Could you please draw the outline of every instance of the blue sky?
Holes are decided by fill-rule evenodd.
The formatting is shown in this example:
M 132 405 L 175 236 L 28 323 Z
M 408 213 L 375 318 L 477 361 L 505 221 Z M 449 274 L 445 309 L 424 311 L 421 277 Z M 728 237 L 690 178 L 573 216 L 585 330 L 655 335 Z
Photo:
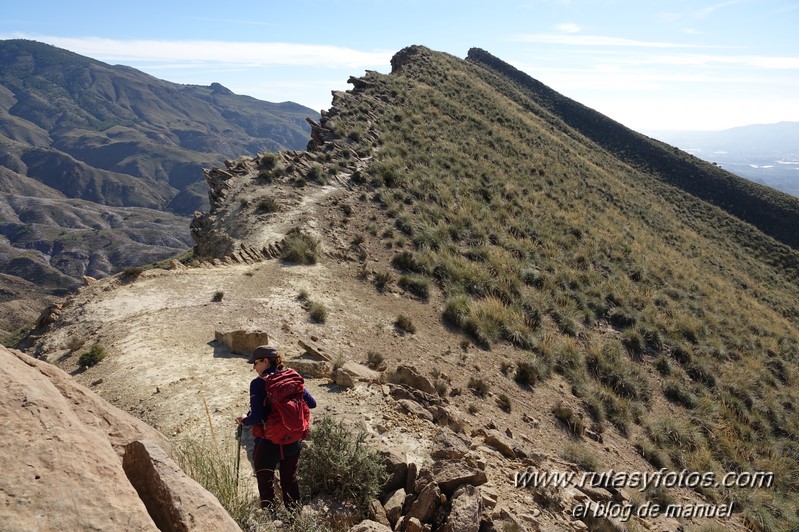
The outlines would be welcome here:
M 171 82 L 207 85 L 217 81 L 235 92 L 270 101 L 294 101 L 318 110 L 330 106 L 330 90 L 347 90 L 347 78 L 371 70 L 389 73 L 391 56 L 406 45 L 419 44 L 463 58 L 470 47 L 479 47 L 522 70 L 548 86 L 641 132 L 669 129 L 714 130 L 749 124 L 799 120 L 799 0 L 525 0 L 515 1 L 424 0 L 230 1 L 80 1 L 3 0 L 0 22 L 0 39 L 25 38 L 46 42 L 111 64 L 126 64 Z

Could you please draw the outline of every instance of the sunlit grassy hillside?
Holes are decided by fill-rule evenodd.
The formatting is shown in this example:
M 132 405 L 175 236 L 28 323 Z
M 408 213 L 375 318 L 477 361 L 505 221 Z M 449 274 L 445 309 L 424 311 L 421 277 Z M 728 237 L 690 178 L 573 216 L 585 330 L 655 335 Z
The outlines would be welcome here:
M 701 163 L 662 144 L 628 145 L 628 152 L 664 155 L 650 170 L 640 158 L 628 159 L 589 139 L 535 96 L 535 87 L 521 84 L 501 69 L 412 46 L 395 55 L 392 75 L 368 73 L 351 93 L 337 95 L 326 121 L 358 156 L 374 155 L 367 169 L 355 173 L 351 181 L 392 220 L 393 229 L 382 234 L 398 252 L 392 264 L 408 290 L 434 284 L 446 295 L 441 325 L 462 331 L 464 338 L 489 352 L 497 343 L 509 343 L 529 353 L 529 364 L 517 367 L 517 377 L 533 385 L 557 372 L 565 376 L 598 428 L 611 427 L 626 435 L 653 467 L 702 471 L 774 471 L 775 485 L 768 489 L 709 489 L 702 492 L 718 502 L 733 500 L 754 529 L 777 530 L 797 524 L 799 473 L 799 426 L 796 364 L 799 359 L 799 253 L 714 204 L 703 201 L 679 187 L 686 171 L 702 174 Z M 795 198 L 778 194 L 757 199 L 758 210 L 799 211 Z M 330 144 L 326 159 L 345 167 L 350 153 Z M 663 403 L 678 404 L 680 416 L 666 415 Z M 773 213 L 762 211 L 754 218 L 773 219 Z

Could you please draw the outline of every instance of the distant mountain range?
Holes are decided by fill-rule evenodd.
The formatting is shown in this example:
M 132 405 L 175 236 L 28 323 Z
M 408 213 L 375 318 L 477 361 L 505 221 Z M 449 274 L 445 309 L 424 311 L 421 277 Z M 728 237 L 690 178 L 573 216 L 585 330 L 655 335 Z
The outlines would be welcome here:
M 648 133 L 653 137 L 673 145 L 700 158 L 717 164 L 731 172 L 756 182 L 763 184 L 799 197 L 799 122 L 781 122 L 775 124 L 753 125 L 738 127 L 720 131 L 655 131 Z
M 261 152 L 304 148 L 310 137 L 310 128 L 305 119 L 319 117 L 316 111 L 291 102 L 271 103 L 235 94 L 216 82 L 209 87 L 173 84 L 126 66 L 113 66 L 47 44 L 24 40 L 0 40 L 0 275 L 5 275 L 0 304 L 16 300 L 26 293 L 62 293 L 77 285 L 82 275 L 100 277 L 129 266 L 167 257 L 191 246 L 188 228 L 190 213 L 208 209 L 207 187 L 202 170 L 240 156 Z M 1 322 L 0 332 L 8 332 Z

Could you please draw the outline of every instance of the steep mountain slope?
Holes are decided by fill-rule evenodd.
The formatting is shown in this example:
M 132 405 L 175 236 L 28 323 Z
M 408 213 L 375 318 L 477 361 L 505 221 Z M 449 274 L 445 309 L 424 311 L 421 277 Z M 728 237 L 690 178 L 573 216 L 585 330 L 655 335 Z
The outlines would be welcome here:
M 610 125 L 607 136 L 627 136 L 631 158 L 583 133 L 565 110 L 579 104 L 546 105 L 553 93 L 510 75 L 508 65 L 461 59 L 412 46 L 394 55 L 391 76 L 369 72 L 348 92 L 334 94 L 333 106 L 313 128 L 310 150 L 245 157 L 209 173 L 211 210 L 191 222 L 196 256 L 205 260 L 192 268 L 145 272 L 137 279 L 109 279 L 85 288 L 54 313 L 54 322 L 29 350 L 74 370 L 82 343 L 105 345 L 111 357 L 77 377 L 114 402 L 151 419 L 164 433 L 199 432 L 207 414 L 195 397 L 202 393 L 217 424 L 227 423 L 244 408 L 246 376 L 235 356 L 211 341 L 214 331 L 259 327 L 291 356 L 298 341 L 313 340 L 334 359 L 364 361 L 374 352 L 383 356 L 389 370 L 410 363 L 437 385 L 446 415 L 458 422 L 484 464 L 489 488 L 499 493 L 495 519 L 507 508 L 532 528 L 584 529 L 572 523 L 573 491 L 519 490 L 513 486 L 514 473 L 534 464 L 541 471 L 691 471 L 714 474 L 772 472 L 770 486 L 709 486 L 651 488 L 635 496 L 635 503 L 733 505 L 733 516 L 713 519 L 683 516 L 688 525 L 734 529 L 783 530 L 796 526 L 799 432 L 796 362 L 799 358 L 799 253 L 776 228 L 774 237 L 682 187 L 682 176 L 708 176 L 707 165 Z M 395 413 L 402 406 L 376 386 L 359 385 L 345 392 L 323 379 L 308 382 L 327 412 L 364 424 L 377 444 L 402 452 L 408 460 L 425 464 L 441 425 Z M 796 210 L 797 199 L 776 193 L 759 197 L 761 221 Z M 485 447 L 491 430 L 509 435 L 522 452 L 497 453 Z M 674 530 L 677 523 L 646 516 L 632 520 L 639 529 Z M 306 310 L 309 300 L 327 309 L 326 320 L 312 320 Z M 715 168 L 711 177 L 733 182 L 738 179 Z
M 0 133 L 6 142 L 3 166 L 38 180 L 70 197 L 84 199 L 111 206 L 137 206 L 167 210 L 171 200 L 188 185 L 200 181 L 201 169 L 239 154 L 304 146 L 307 135 L 306 117 L 316 115 L 312 110 L 290 102 L 277 104 L 237 95 L 217 83 L 209 87 L 183 86 L 161 80 L 126 66 L 113 66 L 48 45 L 31 41 L 9 40 L 0 42 Z M 181 207 L 180 213 L 188 214 L 203 206 L 201 202 Z
M 1 271 L 9 281 L 0 304 L 0 337 L 28 323 L 44 308 L 35 300 L 79 286 L 81 275 L 100 277 L 130 266 L 179 254 L 191 244 L 185 229 L 187 215 L 207 208 L 208 202 L 202 170 L 244 153 L 306 147 L 309 127 L 304 119 L 318 115 L 312 110 L 290 102 L 275 104 L 237 95 L 217 83 L 208 87 L 179 85 L 160 80 L 129 67 L 110 65 L 45 44 L 21 40 L 0 41 L 0 234 L 2 238 Z M 21 313 L 20 300 L 33 304 Z M 38 293 L 30 293 L 30 283 L 40 286 Z

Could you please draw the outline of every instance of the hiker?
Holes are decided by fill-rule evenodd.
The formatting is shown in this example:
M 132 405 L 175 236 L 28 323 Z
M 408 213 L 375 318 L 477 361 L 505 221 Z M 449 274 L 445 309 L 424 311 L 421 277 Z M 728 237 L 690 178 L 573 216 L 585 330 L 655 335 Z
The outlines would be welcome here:
M 296 474 L 299 456 L 302 448 L 302 441 L 308 430 L 309 408 L 316 408 L 316 401 L 304 387 L 302 378 L 295 370 L 286 368 L 277 349 L 270 345 L 264 345 L 256 348 L 248 361 L 259 375 L 250 382 L 250 410 L 247 417 L 236 417 L 237 424 L 253 427 L 254 445 L 253 460 L 262 508 L 273 507 L 275 502 L 274 481 L 275 468 L 279 466 L 281 487 L 284 505 L 289 508 L 298 503 L 300 495 Z M 295 395 L 277 406 L 267 399 L 267 386 L 272 392 L 273 400 L 280 400 L 275 397 L 281 393 L 274 387 L 279 379 L 289 384 L 285 388 L 295 387 Z

